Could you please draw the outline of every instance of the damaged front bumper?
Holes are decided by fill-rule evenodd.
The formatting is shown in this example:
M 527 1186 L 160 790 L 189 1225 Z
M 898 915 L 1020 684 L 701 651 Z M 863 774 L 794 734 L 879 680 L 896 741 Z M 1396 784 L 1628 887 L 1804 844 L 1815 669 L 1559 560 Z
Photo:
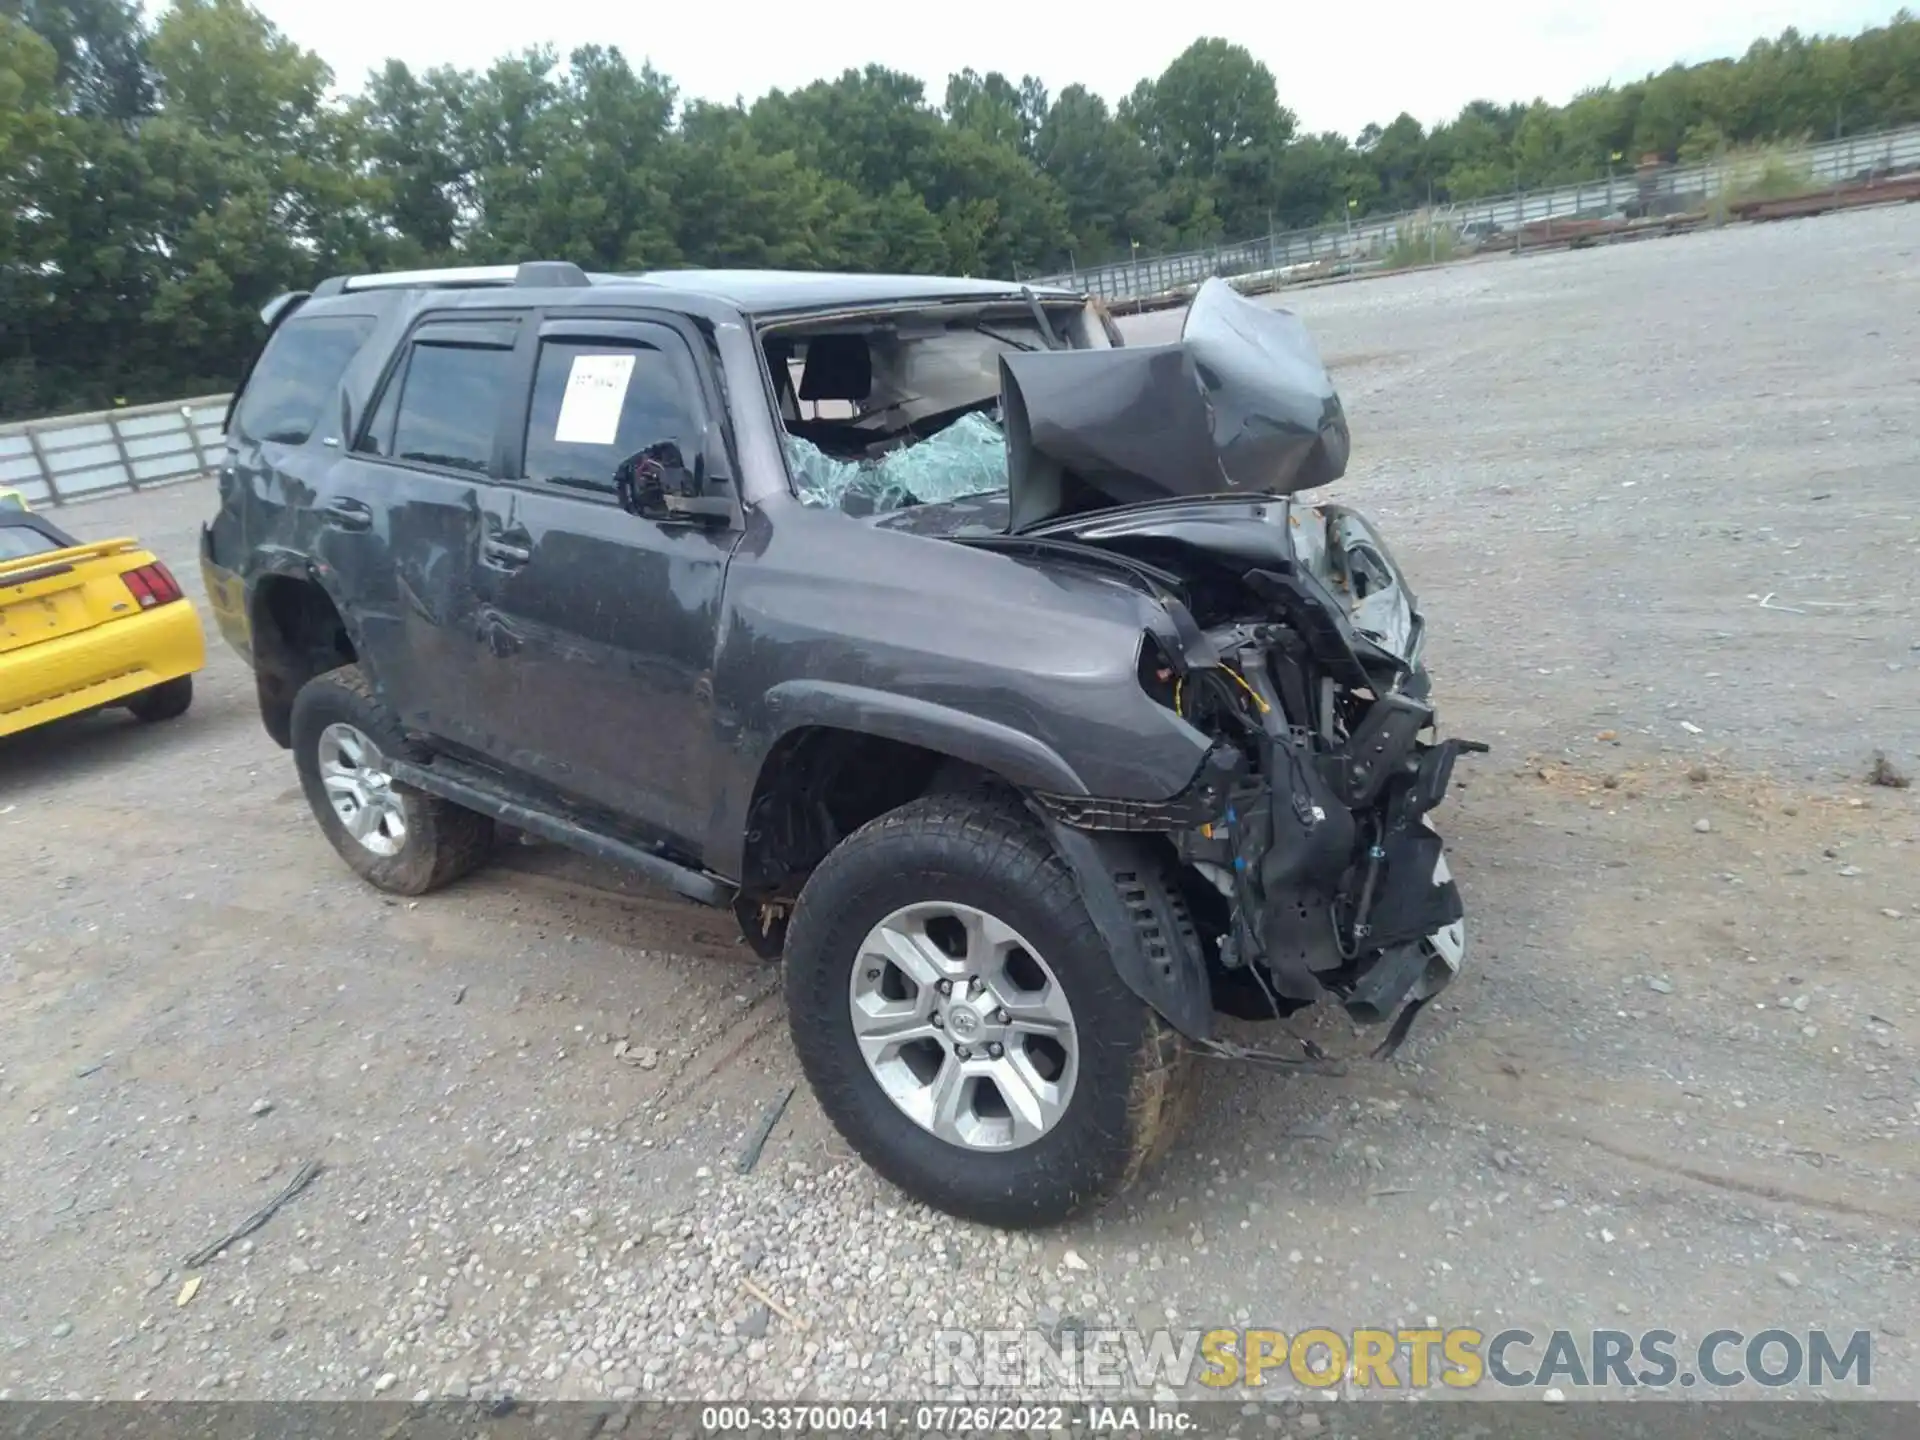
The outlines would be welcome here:
M 1394 1023 L 1387 1048 L 1397 1044 L 1420 1007 L 1440 993 L 1461 970 L 1467 950 L 1464 905 L 1430 814 L 1443 798 L 1458 754 L 1483 748 L 1472 741 L 1415 739 L 1389 766 L 1394 772 L 1362 810 L 1344 804 L 1329 776 L 1346 774 L 1351 755 L 1295 756 L 1264 776 L 1226 746 L 1216 746 L 1193 784 L 1176 799 L 1156 806 L 1042 794 L 1032 797 L 1060 853 L 1073 869 L 1123 980 L 1181 1032 L 1197 1040 L 1211 1037 L 1215 1011 L 1249 1019 L 1279 1018 L 1330 993 L 1359 1024 Z
M 1188 787 L 1164 802 L 1055 795 L 1032 797 L 1060 852 L 1074 868 L 1123 979 L 1183 1034 L 1208 1039 L 1215 1011 L 1249 1019 L 1277 1018 L 1331 994 L 1357 1023 L 1392 1025 L 1384 1049 L 1396 1047 L 1419 1008 L 1450 984 L 1465 960 L 1464 906 L 1431 815 L 1446 796 L 1458 756 L 1487 749 L 1476 741 L 1440 738 L 1420 656 L 1425 627 L 1396 564 L 1366 520 L 1347 510 L 1286 508 L 1265 523 L 1283 528 L 1290 550 L 1285 563 L 1241 569 L 1239 616 L 1205 627 L 1182 623 L 1186 643 L 1176 656 L 1150 638 L 1141 665 L 1142 685 L 1212 743 Z

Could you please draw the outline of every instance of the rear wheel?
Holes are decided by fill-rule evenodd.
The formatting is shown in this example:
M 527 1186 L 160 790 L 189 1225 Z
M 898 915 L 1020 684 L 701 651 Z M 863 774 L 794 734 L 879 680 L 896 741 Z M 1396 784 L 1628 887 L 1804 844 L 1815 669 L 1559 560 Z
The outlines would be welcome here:
M 825 859 L 802 892 L 786 940 L 786 987 L 793 1040 L 810 1082 L 829 1118 L 874 1169 L 923 1202 L 966 1219 L 1015 1228 L 1055 1223 L 1095 1205 L 1129 1185 L 1172 1133 L 1191 1075 L 1179 1038 L 1120 981 L 1066 867 L 1031 820 L 1011 806 L 977 798 L 933 795 L 893 811 L 858 831 Z
M 491 819 L 392 780 L 388 757 L 407 754 L 405 737 L 356 665 L 318 675 L 303 686 L 294 700 L 291 719 L 292 749 L 303 789 L 326 836 L 351 869 L 378 888 L 395 894 L 420 895 L 443 886 L 476 868 L 489 853 L 494 835 Z
M 166 681 L 135 694 L 126 701 L 126 707 L 137 720 L 146 723 L 160 722 L 177 718 L 189 709 L 193 696 L 193 684 L 191 674 Z

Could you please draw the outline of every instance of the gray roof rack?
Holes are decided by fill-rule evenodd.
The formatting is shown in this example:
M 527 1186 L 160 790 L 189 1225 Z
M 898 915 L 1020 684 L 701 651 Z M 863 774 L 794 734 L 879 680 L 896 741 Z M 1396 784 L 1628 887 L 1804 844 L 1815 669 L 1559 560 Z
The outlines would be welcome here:
M 330 277 L 317 285 L 313 293 L 316 298 L 364 290 L 399 288 L 466 288 L 489 287 L 563 288 L 584 287 L 592 283 L 585 271 L 570 261 L 531 261 L 513 265 L 453 267 Z

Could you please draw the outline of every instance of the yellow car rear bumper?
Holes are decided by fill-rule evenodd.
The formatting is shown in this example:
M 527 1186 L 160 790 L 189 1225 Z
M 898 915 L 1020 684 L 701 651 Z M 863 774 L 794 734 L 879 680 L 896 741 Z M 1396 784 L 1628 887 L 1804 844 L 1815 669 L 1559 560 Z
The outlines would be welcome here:
M 145 689 L 200 670 L 205 664 L 205 643 L 201 623 L 191 601 L 184 598 L 145 611 L 102 623 L 79 633 L 39 642 L 0 655 L 0 737 L 13 734 L 60 718 L 124 700 Z

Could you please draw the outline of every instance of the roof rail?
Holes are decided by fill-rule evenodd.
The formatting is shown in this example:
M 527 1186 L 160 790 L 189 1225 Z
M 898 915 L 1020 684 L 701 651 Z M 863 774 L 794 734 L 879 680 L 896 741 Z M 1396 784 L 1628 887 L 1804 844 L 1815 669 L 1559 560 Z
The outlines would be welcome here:
M 590 286 L 593 282 L 579 265 L 565 261 L 535 261 L 521 263 L 517 268 L 513 283 L 517 286 L 533 288 L 569 288 Z
M 534 261 L 511 265 L 452 267 L 330 277 L 317 285 L 313 293 L 316 298 L 350 292 L 395 288 L 465 288 L 488 287 L 570 288 L 591 285 L 591 280 L 580 266 L 567 261 Z

